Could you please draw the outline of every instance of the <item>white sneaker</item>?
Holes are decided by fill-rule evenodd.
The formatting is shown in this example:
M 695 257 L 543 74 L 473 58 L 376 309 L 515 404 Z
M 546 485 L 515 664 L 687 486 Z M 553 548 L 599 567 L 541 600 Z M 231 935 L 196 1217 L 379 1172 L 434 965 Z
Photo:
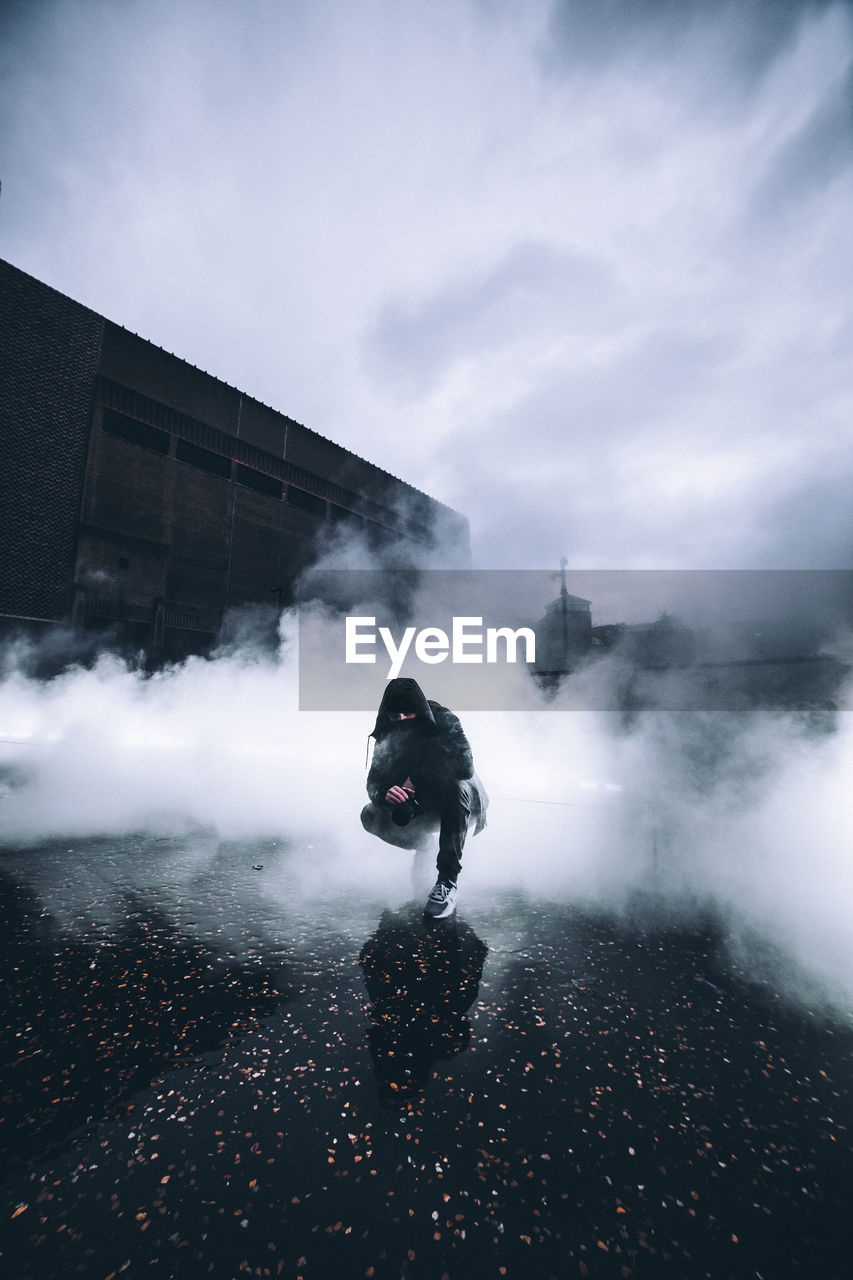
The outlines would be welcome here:
M 449 884 L 439 879 L 431 890 L 424 909 L 424 914 L 433 918 L 442 918 L 452 914 L 456 906 L 458 891 L 456 884 Z

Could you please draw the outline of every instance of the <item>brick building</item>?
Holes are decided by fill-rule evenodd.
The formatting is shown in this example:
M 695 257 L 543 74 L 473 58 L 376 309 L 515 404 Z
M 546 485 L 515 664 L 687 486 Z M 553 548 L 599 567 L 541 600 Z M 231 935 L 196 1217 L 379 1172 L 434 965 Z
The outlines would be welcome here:
M 225 614 L 243 605 L 259 606 L 272 614 L 291 599 L 295 579 L 341 525 L 360 532 L 369 546 L 411 550 L 413 558 L 440 542 L 467 554 L 468 522 L 452 510 L 295 421 L 126 330 L 0 260 L 0 422 L 4 479 L 1 517 L 0 614 L 6 625 L 68 622 L 87 630 L 107 629 L 128 643 L 171 657 L 206 649 L 219 636 Z

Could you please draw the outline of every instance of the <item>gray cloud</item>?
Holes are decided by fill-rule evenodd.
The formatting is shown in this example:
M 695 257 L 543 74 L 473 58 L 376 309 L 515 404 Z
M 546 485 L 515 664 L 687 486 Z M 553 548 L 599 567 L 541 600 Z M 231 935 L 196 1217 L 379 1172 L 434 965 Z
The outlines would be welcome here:
M 530 240 L 514 245 L 499 262 L 475 279 L 458 280 L 418 302 L 387 301 L 365 339 L 365 363 L 374 380 L 398 386 L 404 396 L 426 393 L 452 364 L 465 359 L 490 357 L 517 342 L 542 342 L 553 334 L 589 331 L 602 326 L 613 307 L 617 292 L 610 268 L 590 254 L 577 252 L 551 244 Z
M 642 0 L 553 0 L 550 25 L 550 66 L 557 67 L 561 61 L 588 69 L 626 61 L 633 63 L 666 62 L 683 90 L 687 80 L 704 96 L 710 80 L 726 75 L 726 90 L 756 82 L 791 45 L 805 22 L 830 8 L 843 6 L 848 0 Z
M 846 569 L 853 563 L 853 530 L 850 519 L 850 476 L 849 457 L 830 455 L 818 459 L 808 467 L 805 481 L 801 478 L 785 492 L 774 496 L 768 502 L 769 510 L 761 512 L 760 526 L 764 539 L 771 544 L 761 547 L 762 555 L 793 568 L 821 565 Z
M 632 564 L 706 567 L 843 567 L 850 562 L 851 527 L 846 493 L 852 478 L 850 441 L 835 430 L 830 383 L 843 361 L 840 350 L 826 353 L 826 382 L 820 380 L 811 349 L 792 356 L 788 370 L 743 368 L 742 337 L 737 331 L 691 332 L 685 329 L 649 333 L 611 358 L 607 366 L 559 374 L 503 413 L 455 435 L 452 468 L 463 477 L 476 477 L 478 489 L 490 497 L 477 527 L 476 551 L 494 564 L 521 565 L 536 562 L 536 548 L 547 548 L 549 562 L 566 553 L 574 566 L 618 567 L 629 554 Z M 823 424 L 805 440 L 802 423 Z
M 32 274 L 305 422 L 466 512 L 483 562 L 540 565 L 565 552 L 587 564 L 773 565 L 832 562 L 848 543 L 842 489 L 853 473 L 849 407 L 851 135 L 849 113 L 853 30 L 848 3 L 535 0 L 523 6 L 437 0 L 431 7 L 370 3 L 187 3 L 47 0 L 4 7 L 2 129 L 6 145 L 0 213 L 4 255 Z
M 756 188 L 752 204 L 753 215 L 760 218 L 777 210 L 787 212 L 791 206 L 819 197 L 831 181 L 853 168 L 853 66 L 831 84 L 806 120 L 778 150 Z

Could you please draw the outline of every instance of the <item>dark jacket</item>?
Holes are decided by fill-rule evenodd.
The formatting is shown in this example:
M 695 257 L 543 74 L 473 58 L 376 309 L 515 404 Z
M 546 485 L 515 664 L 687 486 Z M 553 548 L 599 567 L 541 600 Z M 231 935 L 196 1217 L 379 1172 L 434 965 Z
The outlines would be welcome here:
M 484 815 L 487 797 L 474 773 L 472 752 L 458 717 L 444 706 L 426 698 L 416 681 L 405 676 L 388 682 L 371 736 L 376 740 L 367 782 L 367 793 L 374 804 L 382 803 L 389 788 L 411 778 L 417 796 L 427 804 L 436 799 L 445 784 L 461 780 L 471 780 L 476 797 L 477 817 Z M 391 713 L 396 711 L 416 712 L 415 719 L 396 721 L 391 719 Z

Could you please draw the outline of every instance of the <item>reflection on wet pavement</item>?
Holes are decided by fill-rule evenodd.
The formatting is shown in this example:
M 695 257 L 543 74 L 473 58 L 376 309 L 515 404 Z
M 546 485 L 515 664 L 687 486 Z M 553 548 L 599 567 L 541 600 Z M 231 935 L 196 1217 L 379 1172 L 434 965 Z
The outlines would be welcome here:
M 455 917 L 436 921 L 425 920 L 418 907 L 398 912 L 384 911 L 378 930 L 364 946 L 360 958 L 366 989 L 373 1006 L 368 1039 L 380 1101 L 387 1106 L 399 1105 L 418 1095 L 430 1080 L 436 1062 L 454 1058 L 469 1045 L 472 1026 L 466 1012 L 476 1000 L 487 948 L 468 925 Z
M 3 1113 L 0 1140 L 8 1165 L 3 1198 L 2 1267 L 10 1280 L 59 1276 L 240 1276 L 418 1278 L 542 1277 L 839 1277 L 848 1274 L 852 1035 L 851 1022 L 789 1007 L 768 984 L 750 980 L 728 960 L 714 927 L 630 924 L 512 894 L 468 893 L 457 919 L 428 926 L 406 893 L 391 901 L 316 881 L 307 891 L 295 872 L 299 852 L 283 846 L 127 837 L 0 854 L 3 937 Z

